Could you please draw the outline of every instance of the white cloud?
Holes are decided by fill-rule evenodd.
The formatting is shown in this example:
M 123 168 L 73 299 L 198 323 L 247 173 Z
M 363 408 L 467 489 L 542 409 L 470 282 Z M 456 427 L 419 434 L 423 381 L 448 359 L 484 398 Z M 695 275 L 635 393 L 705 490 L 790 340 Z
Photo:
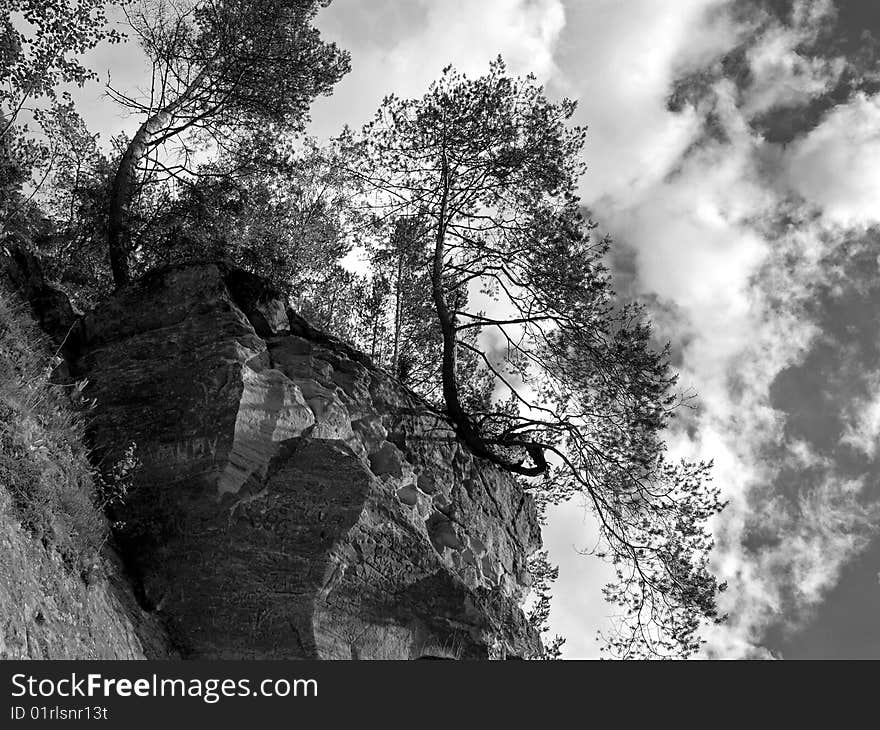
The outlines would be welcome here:
M 877 521 L 878 508 L 863 505 L 858 498 L 864 487 L 863 481 L 837 478 L 831 474 L 813 488 L 803 490 L 795 504 L 791 506 L 778 499 L 767 501 L 761 514 L 757 515 L 769 533 L 781 535 L 781 539 L 775 548 L 762 550 L 758 558 L 758 567 L 763 575 L 786 574 L 785 587 L 791 591 L 798 605 L 808 607 L 818 604 L 826 591 L 836 584 L 842 566 L 868 545 L 870 531 Z
M 875 377 L 871 383 L 871 391 L 868 397 L 858 400 L 851 404 L 840 443 L 847 445 L 863 454 L 871 459 L 875 459 L 880 443 L 880 377 Z
M 778 166 L 785 153 L 762 139 L 747 124 L 751 114 L 822 93 L 840 70 L 834 64 L 815 63 L 794 53 L 798 42 L 811 35 L 828 9 L 827 3 L 800 4 L 799 26 L 784 32 L 771 26 L 750 57 L 753 84 L 743 92 L 724 80 L 715 85 L 706 106 L 672 113 L 665 106 L 673 79 L 684 70 L 707 65 L 754 28 L 733 28 L 716 15 L 710 23 L 711 2 L 684 2 L 673 14 L 657 3 L 592 2 L 569 8 L 569 23 L 560 41 L 559 63 L 566 75 L 556 86 L 580 100 L 580 118 L 589 125 L 587 159 L 590 167 L 581 192 L 605 230 L 635 252 L 636 291 L 660 301 L 655 317 L 662 334 L 681 344 L 681 385 L 699 391 L 700 404 L 693 437 L 677 432 L 670 443 L 674 455 L 715 461 L 714 478 L 731 505 L 715 526 L 718 543 L 715 568 L 731 587 L 721 601 L 732 620 L 706 634 L 712 651 L 725 657 L 764 655 L 760 632 L 785 609 L 794 623 L 835 583 L 841 566 L 865 545 L 862 539 L 846 532 L 866 525 L 849 483 L 830 472 L 793 508 L 776 516 L 782 546 L 757 558 L 744 547 L 756 510 L 762 514 L 776 505 L 775 481 L 782 465 L 819 465 L 824 460 L 804 442 L 785 443 L 784 415 L 771 406 L 771 388 L 779 372 L 799 362 L 818 333 L 801 308 L 824 276 L 824 258 L 842 238 L 791 208 L 789 195 L 767 171 Z M 596 578 L 572 566 L 560 576 L 553 616 L 556 629 L 577 635 L 577 616 L 597 616 L 597 598 L 576 581 Z M 704 116 L 710 108 L 723 132 L 718 142 L 701 139 Z M 555 546 L 572 526 L 559 515 L 549 529 Z M 785 212 L 796 222 L 781 232 L 777 222 Z M 766 462 L 766 448 L 777 448 L 780 462 Z M 834 508 L 834 520 L 823 520 L 818 509 Z M 789 595 L 797 595 L 798 611 L 785 604 Z M 784 48 L 777 67 L 769 58 Z
M 313 129 L 316 133 L 330 135 L 337 133 L 343 121 L 356 126 L 368 120 L 379 106 L 384 95 L 391 92 L 404 97 L 421 96 L 446 65 L 451 64 L 466 75 L 476 76 L 486 72 L 490 62 L 501 53 L 512 72 L 519 74 L 533 73 L 544 80 L 555 72 L 554 49 L 565 23 L 565 9 L 562 0 L 486 0 L 476 3 L 465 0 L 416 0 L 403 3 L 386 0 L 367 3 L 336 0 L 318 16 L 318 25 L 327 39 L 337 40 L 352 53 L 352 72 L 339 83 L 333 96 L 316 102 L 313 107 Z
M 820 207 L 829 220 L 842 226 L 867 226 L 880 221 L 880 138 L 880 95 L 870 97 L 860 94 L 848 103 L 835 107 L 818 126 L 803 138 L 793 143 L 786 156 L 784 171 L 784 182 L 808 201 Z
M 676 72 L 701 65 L 723 53 L 736 39 L 732 31 L 723 22 L 709 24 L 709 12 L 721 4 L 718 0 L 680 0 L 672 13 L 667 3 L 645 0 L 622 3 L 615 0 L 595 0 L 591 2 L 568 2 L 567 9 L 568 22 L 559 43 L 558 62 L 564 73 L 555 84 L 563 92 L 579 99 L 579 120 L 588 125 L 587 156 L 589 171 L 580 189 L 587 204 L 596 204 L 603 200 L 638 196 L 668 173 L 699 131 L 700 121 L 696 113 L 671 114 L 665 106 Z
M 827 24 L 834 12 L 834 5 L 827 0 L 817 2 L 796 2 L 795 23 L 791 25 L 774 24 L 762 33 L 748 50 L 746 56 L 751 76 L 751 80 L 742 109 L 749 115 L 758 114 L 776 108 L 801 104 L 829 90 L 845 68 L 845 60 L 841 58 L 825 59 L 805 55 L 798 50 L 801 45 L 816 38 L 823 25 Z
M 784 32 L 774 25 L 755 41 L 755 52 L 748 56 L 753 83 L 744 91 L 723 80 L 715 85 L 705 105 L 674 116 L 664 108 L 674 68 L 682 68 L 682 48 L 708 30 L 691 6 L 659 33 L 659 43 L 624 47 L 617 56 L 631 71 L 586 70 L 587 80 L 604 71 L 610 77 L 583 113 L 592 129 L 591 170 L 583 192 L 605 230 L 634 250 L 637 269 L 635 289 L 660 301 L 657 320 L 663 334 L 681 344 L 682 385 L 699 391 L 700 409 L 689 425 L 697 426 L 691 437 L 677 432 L 671 444 L 674 454 L 715 461 L 714 479 L 731 505 L 716 525 L 716 569 L 731 584 L 721 603 L 732 619 L 707 633 L 711 651 L 721 656 L 755 656 L 767 651 L 759 645 L 763 631 L 771 621 L 798 623 L 835 583 L 843 565 L 865 546 L 872 518 L 856 499 L 858 485 L 826 469 L 821 480 L 786 507 L 775 484 L 782 466 L 820 466 L 826 462 L 803 441 L 786 441 L 785 415 L 772 407 L 771 388 L 779 373 L 800 362 L 817 335 L 817 327 L 805 317 L 803 305 L 827 277 L 826 257 L 844 240 L 837 227 L 802 214 L 772 173 L 789 154 L 766 142 L 747 125 L 752 114 L 821 94 L 839 71 L 838 65 L 815 62 L 795 54 L 796 38 L 807 38 L 828 8 L 827 3 L 800 4 L 799 26 Z M 779 546 L 756 555 L 744 547 L 757 515 L 771 515 Z M 852 170 L 843 165 L 828 170 L 823 192 L 848 183 Z M 715 140 L 700 139 L 702 117 L 711 108 L 721 135 Z M 642 79 L 634 88 L 615 89 L 616 82 L 631 76 Z M 786 215 L 794 222 L 785 230 L 777 222 Z M 743 31 L 722 34 L 727 41 L 742 37 Z M 778 460 L 767 461 L 768 448 L 778 453 Z M 612 42 L 631 37 L 624 28 Z M 584 83 L 583 94 L 594 94 L 594 87 Z M 651 58 L 651 71 L 638 62 Z M 639 58 L 628 62 L 627 52 Z

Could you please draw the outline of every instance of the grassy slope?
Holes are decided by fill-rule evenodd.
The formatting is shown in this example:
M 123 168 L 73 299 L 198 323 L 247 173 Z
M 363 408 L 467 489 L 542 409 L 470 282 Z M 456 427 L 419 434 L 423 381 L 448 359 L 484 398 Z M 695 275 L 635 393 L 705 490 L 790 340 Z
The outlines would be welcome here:
M 101 481 L 93 475 L 83 443 L 81 419 L 71 406 L 71 396 L 76 394 L 75 387 L 52 386 L 49 381 L 53 352 L 16 298 L 0 288 L 0 659 L 29 658 L 141 658 L 146 654 L 161 656 L 161 636 L 136 605 L 117 565 L 100 555 L 108 532 L 107 522 L 98 506 Z M 143 636 L 155 644 L 145 650 Z
M 87 570 L 96 559 L 107 532 L 107 524 L 96 504 L 97 498 L 94 479 L 82 441 L 80 420 L 72 409 L 69 391 L 75 389 L 51 385 L 49 379 L 52 363 L 51 349 L 23 308 L 11 294 L 0 291 L 0 487 L 3 493 L 0 502 L 5 510 L 10 511 L 34 537 L 55 549 L 72 569 Z

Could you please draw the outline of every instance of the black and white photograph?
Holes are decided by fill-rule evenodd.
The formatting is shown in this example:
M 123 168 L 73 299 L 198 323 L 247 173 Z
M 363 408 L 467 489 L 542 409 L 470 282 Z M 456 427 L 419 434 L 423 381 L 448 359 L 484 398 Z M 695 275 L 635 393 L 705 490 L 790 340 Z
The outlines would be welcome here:
M 584 660 L 880 660 L 880 4 L 858 0 L 3 0 L 0 18 L 0 657 L 10 668 L 5 721 L 113 719 L 114 708 L 98 698 L 185 696 L 212 713 L 239 695 L 251 708 L 343 685 L 330 674 L 307 678 L 316 660 L 377 661 L 376 679 L 401 661 L 430 660 L 396 677 L 458 676 L 443 660 L 486 666 L 536 684 L 589 671 Z M 62 681 L 47 678 L 66 659 Z

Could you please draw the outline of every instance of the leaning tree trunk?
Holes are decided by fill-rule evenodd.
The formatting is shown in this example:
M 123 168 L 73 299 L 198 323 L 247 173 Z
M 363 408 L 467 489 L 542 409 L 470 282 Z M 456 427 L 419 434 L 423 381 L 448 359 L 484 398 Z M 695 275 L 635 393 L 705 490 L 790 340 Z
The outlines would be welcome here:
M 441 367 L 442 390 L 448 414 L 466 441 L 473 431 L 468 418 L 461 405 L 456 376 L 456 359 L 457 349 L 455 323 L 446 300 L 443 284 L 446 224 L 449 198 L 449 168 L 445 148 L 443 152 L 441 177 L 442 195 L 434 249 L 431 275 L 433 299 L 440 326 L 443 344 Z
M 142 124 L 124 152 L 112 184 L 108 216 L 108 243 L 110 263 L 114 282 L 118 289 L 130 280 L 130 259 L 131 239 L 129 227 L 130 208 L 137 184 L 137 175 L 138 167 L 145 158 L 157 134 L 167 127 L 171 119 L 171 113 L 166 109 L 155 114 Z
M 447 219 L 449 212 L 449 179 L 450 171 L 446 150 L 443 148 L 441 177 L 442 193 L 431 271 L 432 295 L 441 331 L 443 346 L 441 365 L 441 380 L 447 415 L 452 422 L 459 437 L 475 455 L 486 459 L 509 472 L 525 476 L 537 476 L 547 471 L 549 467 L 544 454 L 545 445 L 526 440 L 508 439 L 490 441 L 486 439 L 464 408 L 461 402 L 457 378 L 457 331 L 454 314 L 450 310 L 445 294 L 443 281 Z M 524 449 L 533 462 L 533 466 L 525 466 L 505 458 L 492 449 L 491 445 Z
M 403 264 L 403 254 L 398 250 L 396 279 L 395 302 L 394 329 L 393 350 L 391 371 L 395 377 L 400 377 L 399 369 L 400 351 L 400 343 L 402 324 L 402 286 Z

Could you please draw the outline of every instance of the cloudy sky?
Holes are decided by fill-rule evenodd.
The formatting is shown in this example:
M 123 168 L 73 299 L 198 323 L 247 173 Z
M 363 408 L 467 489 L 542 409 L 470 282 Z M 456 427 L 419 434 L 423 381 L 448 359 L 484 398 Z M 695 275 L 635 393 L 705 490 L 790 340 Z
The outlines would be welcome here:
M 312 134 L 329 137 L 345 123 L 357 126 L 371 115 L 385 93 L 418 96 L 449 62 L 468 74 L 479 75 L 499 52 L 515 72 L 537 74 L 552 95 L 579 99 L 578 121 L 589 126 L 586 175 L 581 191 L 585 207 L 615 241 L 614 262 L 619 291 L 648 303 L 661 336 L 672 342 L 682 387 L 699 393 L 699 405 L 669 438 L 675 454 L 715 461 L 714 479 L 731 503 L 716 525 L 715 569 L 730 585 L 723 602 L 730 622 L 706 634 L 708 655 L 726 657 L 880 657 L 880 496 L 877 479 L 880 468 L 880 283 L 877 238 L 880 210 L 880 9 L 866 0 L 335 0 L 318 18 L 324 34 L 352 52 L 353 72 L 313 108 Z M 544 539 L 561 570 L 552 612 L 553 629 L 567 636 L 565 657 L 597 657 L 596 635 L 609 611 L 599 594 L 607 568 L 578 551 L 591 546 L 592 525 L 577 503 L 554 510 Z M 123 87 L 135 83 L 141 71 L 128 50 L 111 49 L 98 52 L 92 64 Z M 88 122 L 106 136 L 131 124 L 97 101 L 86 106 Z

